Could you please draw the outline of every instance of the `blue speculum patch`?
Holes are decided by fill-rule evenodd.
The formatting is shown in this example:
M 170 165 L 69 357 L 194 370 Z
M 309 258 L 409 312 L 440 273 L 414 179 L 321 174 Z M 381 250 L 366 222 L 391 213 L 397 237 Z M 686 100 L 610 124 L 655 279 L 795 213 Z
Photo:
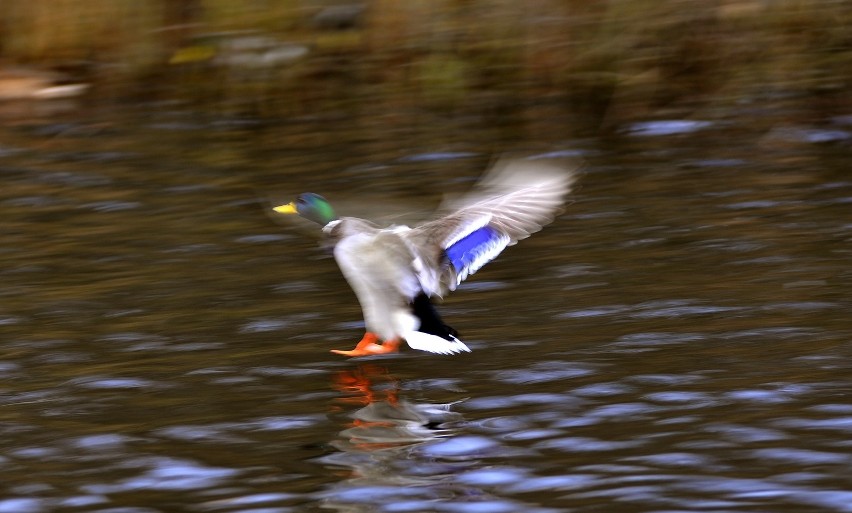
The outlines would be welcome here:
M 501 234 L 496 230 L 487 225 L 472 232 L 459 240 L 445 250 L 450 262 L 451 262 L 457 273 L 461 273 L 463 269 L 467 268 L 473 263 L 490 247 L 502 238 Z

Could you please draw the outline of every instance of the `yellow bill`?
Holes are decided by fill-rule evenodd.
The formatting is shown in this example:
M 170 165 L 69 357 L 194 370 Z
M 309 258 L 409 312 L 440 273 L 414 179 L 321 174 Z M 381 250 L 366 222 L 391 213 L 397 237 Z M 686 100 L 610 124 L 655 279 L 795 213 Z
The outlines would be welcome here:
M 294 203 L 293 202 L 286 204 L 275 207 L 273 209 L 275 212 L 283 214 L 293 214 L 297 213 L 297 211 Z

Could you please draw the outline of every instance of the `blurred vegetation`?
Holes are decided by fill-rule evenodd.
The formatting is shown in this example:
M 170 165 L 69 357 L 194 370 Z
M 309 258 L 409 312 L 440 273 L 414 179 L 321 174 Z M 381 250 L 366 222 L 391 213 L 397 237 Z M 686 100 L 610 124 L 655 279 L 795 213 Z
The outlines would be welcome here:
M 88 95 L 100 101 L 181 100 L 224 111 L 276 116 L 297 115 L 349 108 L 369 108 L 392 113 L 407 109 L 460 113 L 487 111 L 498 114 L 522 107 L 570 111 L 590 130 L 609 129 L 632 120 L 671 115 L 719 119 L 748 110 L 761 118 L 767 109 L 810 122 L 849 112 L 852 83 L 852 3 L 847 0 L 661 0 L 657 2 L 565 0 L 370 0 L 363 3 L 301 0 L 149 0 L 4 0 L 0 16 L 0 67 L 62 71 L 66 81 L 91 83 Z

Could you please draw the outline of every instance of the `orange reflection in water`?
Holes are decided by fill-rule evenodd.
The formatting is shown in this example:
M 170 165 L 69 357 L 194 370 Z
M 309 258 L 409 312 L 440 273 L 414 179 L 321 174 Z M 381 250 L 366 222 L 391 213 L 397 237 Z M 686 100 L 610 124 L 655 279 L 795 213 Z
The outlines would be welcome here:
M 390 375 L 386 367 L 374 364 L 363 364 L 352 370 L 339 371 L 334 377 L 333 387 L 346 395 L 337 399 L 340 402 L 348 404 L 360 404 L 367 405 L 377 400 L 383 400 L 393 404 L 397 404 L 399 384 L 397 379 Z M 373 382 L 387 382 L 392 385 L 376 393 L 373 389 Z
M 356 405 L 361 407 L 348 414 L 351 419 L 340 433 L 340 439 L 332 444 L 344 451 L 363 452 L 386 451 L 421 443 L 450 434 L 447 424 L 460 419 L 460 414 L 450 411 L 451 404 L 416 403 L 400 396 L 400 382 L 385 367 L 373 364 L 361 364 L 357 368 L 338 372 L 333 379 L 333 387 L 343 394 L 334 401 L 333 410 L 344 411 L 346 405 Z

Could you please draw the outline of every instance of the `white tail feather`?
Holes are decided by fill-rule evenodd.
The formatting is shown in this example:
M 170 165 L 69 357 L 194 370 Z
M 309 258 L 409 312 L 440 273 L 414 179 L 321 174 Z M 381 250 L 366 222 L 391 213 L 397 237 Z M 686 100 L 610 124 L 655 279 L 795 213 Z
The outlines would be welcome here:
M 471 351 L 464 343 L 454 337 L 454 340 L 450 341 L 437 336 L 417 331 L 409 331 L 404 337 L 409 346 L 413 349 L 440 354 L 453 354 Z

